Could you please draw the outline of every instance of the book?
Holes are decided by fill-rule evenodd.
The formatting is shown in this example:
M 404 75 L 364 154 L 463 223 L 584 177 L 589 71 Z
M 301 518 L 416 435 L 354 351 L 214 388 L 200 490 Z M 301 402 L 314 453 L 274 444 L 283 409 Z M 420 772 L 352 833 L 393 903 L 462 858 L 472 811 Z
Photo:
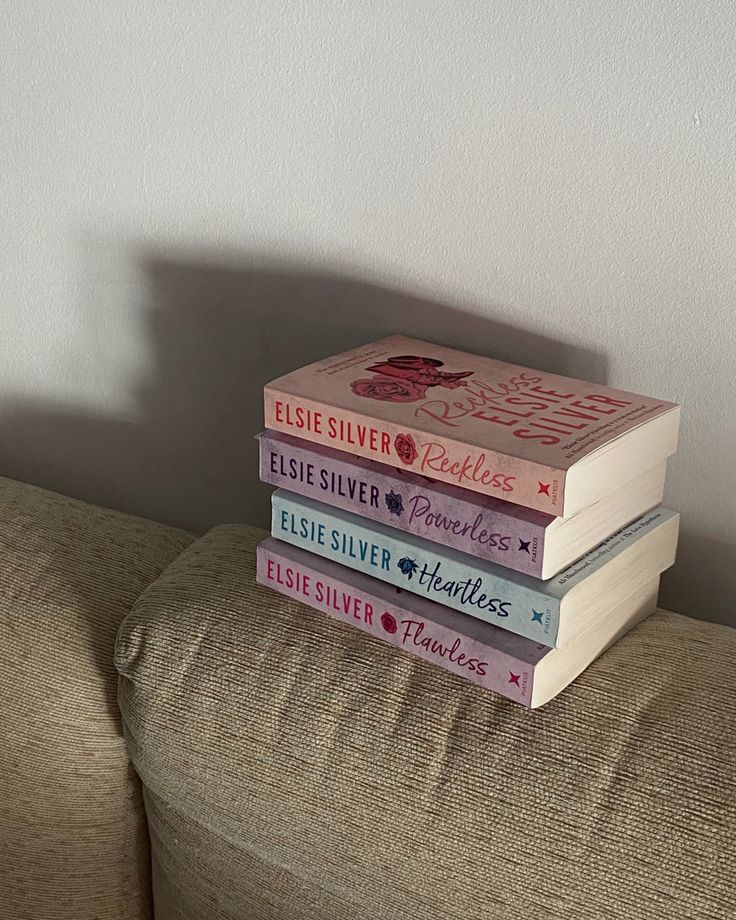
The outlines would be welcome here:
M 622 529 L 554 578 L 543 581 L 396 530 L 284 490 L 276 490 L 272 496 L 272 536 L 372 576 L 548 646 L 563 647 L 589 628 L 593 628 L 618 601 L 661 574 L 675 559 L 679 515 L 661 506 Z
M 349 624 L 410 654 L 421 658 L 530 708 L 541 706 L 556 696 L 608 647 L 656 609 L 659 578 L 646 582 L 610 609 L 599 627 L 563 649 L 554 649 L 389 585 L 376 579 L 272 538 L 267 538 L 257 548 L 257 579 L 259 583 L 344 623 Z
M 557 516 L 569 516 L 606 496 L 663 461 L 676 450 L 680 407 L 673 403 L 478 356 L 402 336 L 393 336 L 315 363 L 274 380 L 264 388 L 265 427 L 469 489 Z
M 260 480 L 409 533 L 544 580 L 554 576 L 612 533 L 662 502 L 666 465 L 662 463 L 633 480 L 625 486 L 570 517 L 562 518 L 506 502 L 500 499 L 436 481 L 365 458 L 355 456 L 279 432 L 265 431 L 259 435 Z

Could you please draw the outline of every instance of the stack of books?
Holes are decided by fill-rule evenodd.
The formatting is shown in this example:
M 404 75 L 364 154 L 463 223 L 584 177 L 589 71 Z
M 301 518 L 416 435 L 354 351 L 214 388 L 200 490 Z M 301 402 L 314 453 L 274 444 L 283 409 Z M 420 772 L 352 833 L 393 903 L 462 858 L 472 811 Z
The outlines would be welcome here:
M 272 495 L 272 535 L 258 547 L 258 582 L 527 706 L 536 707 L 553 698 L 606 649 L 656 608 L 660 574 L 675 561 L 679 516 L 661 506 L 667 459 L 676 449 L 680 408 L 675 404 L 469 354 L 402 336 L 393 336 L 315 363 L 275 380 L 264 388 L 265 430 L 260 436 L 260 478 L 278 488 Z

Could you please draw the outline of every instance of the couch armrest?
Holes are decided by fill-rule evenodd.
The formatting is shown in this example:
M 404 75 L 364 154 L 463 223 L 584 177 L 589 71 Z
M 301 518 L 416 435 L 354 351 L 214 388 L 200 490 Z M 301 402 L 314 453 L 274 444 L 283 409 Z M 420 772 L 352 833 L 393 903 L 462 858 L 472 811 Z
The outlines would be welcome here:
M 193 538 L 167 527 L 92 506 L 16 482 L 0 479 L 0 778 L 0 917 L 36 920 L 139 920 L 150 915 L 148 840 L 138 781 L 130 766 L 121 732 L 112 655 L 117 627 L 139 594 Z
M 153 844 L 153 882 L 164 916 L 203 920 L 397 920 L 514 918 L 596 920 L 734 920 L 736 908 L 733 871 L 736 863 L 736 631 L 660 610 L 619 642 L 551 703 L 532 712 L 362 632 L 255 584 L 255 547 L 263 532 L 232 526 L 215 529 L 188 548 L 140 598 L 120 629 L 116 653 L 125 730 L 144 791 Z

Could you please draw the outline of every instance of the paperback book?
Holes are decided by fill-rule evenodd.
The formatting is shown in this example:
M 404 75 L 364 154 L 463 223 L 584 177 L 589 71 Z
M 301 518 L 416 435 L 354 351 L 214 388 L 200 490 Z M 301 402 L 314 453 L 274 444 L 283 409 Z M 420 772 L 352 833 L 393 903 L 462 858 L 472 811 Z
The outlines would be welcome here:
M 316 363 L 276 379 L 264 388 L 265 427 L 436 479 L 556 516 L 571 515 L 618 489 L 671 455 L 676 449 L 679 407 L 673 403 L 466 353 L 401 336 L 393 336 Z
M 679 515 L 660 507 L 627 526 L 554 578 L 545 582 L 396 530 L 284 490 L 278 490 L 272 494 L 272 536 L 399 587 L 548 646 L 563 646 L 603 618 L 610 607 L 653 579 L 674 562 Z
M 422 598 L 273 538 L 268 538 L 259 545 L 257 553 L 257 580 L 262 584 L 340 621 L 351 625 L 387 643 L 528 707 L 539 707 L 558 694 L 605 649 L 655 609 L 658 585 L 658 578 L 646 583 L 609 610 L 606 620 L 594 634 L 563 649 L 551 649 L 543 644 L 514 634 L 426 599 Z
M 624 487 L 568 518 L 561 518 L 427 478 L 414 473 L 278 432 L 266 431 L 259 435 L 260 480 L 395 528 L 541 579 L 552 577 L 611 534 L 661 502 L 665 476 L 665 463 L 649 470 Z

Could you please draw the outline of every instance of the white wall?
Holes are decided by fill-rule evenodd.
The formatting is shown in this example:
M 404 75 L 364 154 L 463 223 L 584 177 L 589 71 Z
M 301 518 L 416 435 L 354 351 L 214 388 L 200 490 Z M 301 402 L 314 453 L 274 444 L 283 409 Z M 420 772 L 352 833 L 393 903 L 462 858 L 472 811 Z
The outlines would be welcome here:
M 255 484 L 253 434 L 259 427 L 259 387 L 265 379 L 304 361 L 395 329 L 681 401 L 685 407 L 680 454 L 671 465 L 668 501 L 683 514 L 682 551 L 662 597 L 671 607 L 726 622 L 736 611 L 736 440 L 735 291 L 736 18 L 732 2 L 513 2 L 438 0 L 172 2 L 6 0 L 0 7 L 0 239 L 0 471 L 101 502 L 199 528 L 221 519 L 265 519 L 265 490 Z

